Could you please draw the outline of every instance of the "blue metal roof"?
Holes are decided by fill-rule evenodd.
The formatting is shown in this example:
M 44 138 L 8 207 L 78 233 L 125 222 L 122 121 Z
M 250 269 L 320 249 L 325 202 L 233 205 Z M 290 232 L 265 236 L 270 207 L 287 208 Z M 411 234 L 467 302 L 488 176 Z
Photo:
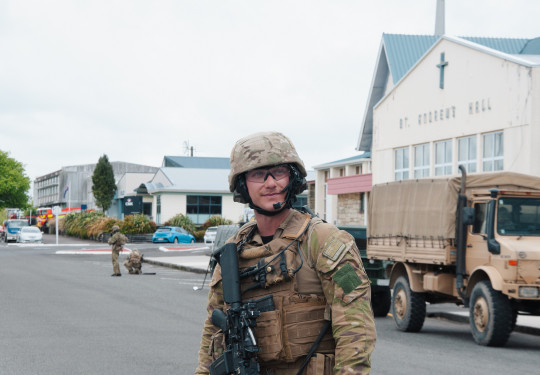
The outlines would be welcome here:
M 383 41 L 388 63 L 394 84 L 396 84 L 441 37 L 433 35 L 415 35 L 393 34 L 383 34 Z M 471 42 L 509 54 L 540 54 L 540 38 L 533 39 L 517 38 L 466 37 L 459 37 Z
M 529 40 L 522 38 L 500 38 L 478 37 L 461 37 L 461 38 L 483 46 L 497 50 L 504 53 L 511 54 L 520 54 L 522 50 Z
M 176 156 L 165 156 L 163 160 L 162 167 L 174 167 L 187 168 L 210 169 L 230 169 L 230 159 L 225 157 L 198 157 Z
M 529 55 L 535 55 L 540 54 L 540 37 L 533 39 L 529 40 L 520 52 L 520 54 Z
M 410 70 L 426 52 L 441 36 L 427 35 L 414 35 L 392 34 L 383 34 L 383 38 L 384 48 L 394 85 Z

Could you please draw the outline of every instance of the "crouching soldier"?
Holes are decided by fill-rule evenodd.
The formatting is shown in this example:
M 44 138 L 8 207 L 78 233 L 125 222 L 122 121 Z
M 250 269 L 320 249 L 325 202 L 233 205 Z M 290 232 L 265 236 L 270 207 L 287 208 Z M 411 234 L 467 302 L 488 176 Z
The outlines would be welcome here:
M 142 272 L 141 267 L 142 269 L 142 262 L 143 256 L 137 249 L 133 249 L 126 259 L 124 263 L 124 265 L 130 274 L 141 274 Z

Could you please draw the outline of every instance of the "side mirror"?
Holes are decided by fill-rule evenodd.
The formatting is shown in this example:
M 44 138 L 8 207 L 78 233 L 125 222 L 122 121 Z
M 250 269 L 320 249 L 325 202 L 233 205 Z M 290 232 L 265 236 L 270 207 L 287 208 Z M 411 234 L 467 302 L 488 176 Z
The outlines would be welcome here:
M 473 207 L 464 207 L 462 213 L 462 223 L 465 225 L 470 225 L 474 224 L 475 211 Z

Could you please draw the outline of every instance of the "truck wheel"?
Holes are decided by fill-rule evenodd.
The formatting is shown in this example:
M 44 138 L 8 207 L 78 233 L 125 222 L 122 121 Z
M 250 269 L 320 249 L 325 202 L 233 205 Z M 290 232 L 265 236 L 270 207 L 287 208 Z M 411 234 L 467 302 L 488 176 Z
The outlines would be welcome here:
M 371 301 L 373 312 L 375 317 L 386 317 L 390 311 L 391 305 L 391 295 L 390 288 L 386 286 L 372 286 L 372 292 Z
M 512 313 L 512 317 L 511 332 L 513 332 L 515 328 L 517 322 L 518 312 L 517 310 L 513 309 Z
M 407 332 L 416 332 L 420 331 L 424 323 L 426 312 L 425 296 L 421 293 L 413 292 L 410 287 L 408 279 L 404 276 L 400 276 L 396 281 L 393 289 L 392 304 L 392 312 L 395 324 L 399 330 Z
M 489 281 L 482 281 L 475 285 L 471 294 L 470 303 L 470 324 L 473 336 L 477 344 L 488 346 L 502 346 L 506 344 L 512 329 L 514 318 L 513 311 L 509 299 L 500 292 L 493 289 Z

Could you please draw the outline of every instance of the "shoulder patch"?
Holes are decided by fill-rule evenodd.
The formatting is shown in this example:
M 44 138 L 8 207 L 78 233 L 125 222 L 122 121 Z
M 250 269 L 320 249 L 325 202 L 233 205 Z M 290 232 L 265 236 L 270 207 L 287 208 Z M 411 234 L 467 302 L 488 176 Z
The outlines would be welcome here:
M 359 277 L 350 263 L 346 263 L 343 267 L 338 270 L 332 277 L 337 284 L 342 288 L 345 294 L 348 294 L 361 284 L 361 281 Z
M 340 256 L 342 252 L 346 249 L 346 245 L 343 242 L 336 238 L 332 238 L 329 243 L 325 247 L 325 248 L 322 254 L 333 261 L 336 261 Z

